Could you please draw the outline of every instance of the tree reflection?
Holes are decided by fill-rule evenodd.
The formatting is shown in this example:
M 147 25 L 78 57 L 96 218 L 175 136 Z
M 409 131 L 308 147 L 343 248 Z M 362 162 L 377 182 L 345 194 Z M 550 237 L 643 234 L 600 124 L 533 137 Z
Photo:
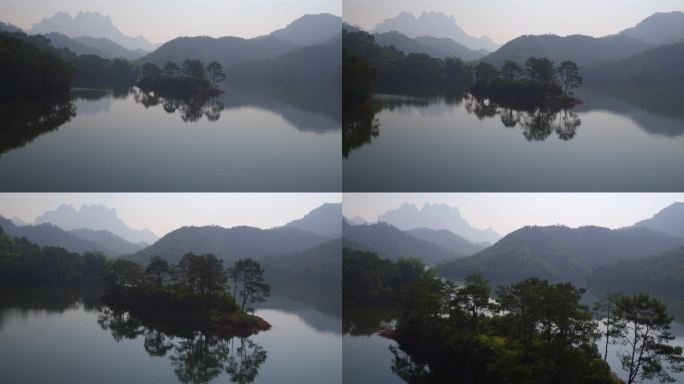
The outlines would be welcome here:
M 552 109 L 548 107 L 539 107 L 528 110 L 520 110 L 506 106 L 499 105 L 488 99 L 475 98 L 471 96 L 466 99 L 465 108 L 467 112 L 473 114 L 480 120 L 494 117 L 498 115 L 504 127 L 511 128 L 520 127 L 525 138 L 529 141 L 544 141 L 555 132 L 559 139 L 566 141 L 573 139 L 576 135 L 578 127 L 581 125 L 581 120 L 576 113 L 568 110 L 562 110 Z
M 183 98 L 176 98 L 164 96 L 151 91 L 144 91 L 138 88 L 133 88 L 131 92 L 136 103 L 143 105 L 146 109 L 161 105 L 164 111 L 170 114 L 174 114 L 178 111 L 183 122 L 196 122 L 202 119 L 203 115 L 208 121 L 213 122 L 218 121 L 224 108 L 224 106 L 218 99 L 204 95 L 193 95 Z
M 393 345 L 389 347 L 393 357 L 391 368 L 392 372 L 408 383 L 416 384 L 421 383 L 426 383 L 430 382 L 430 372 L 429 368 L 426 364 L 418 363 L 407 353 L 397 346 Z
M 344 107 L 342 126 L 343 146 L 343 156 L 347 157 L 352 150 L 359 148 L 366 144 L 370 144 L 373 138 L 379 136 L 379 123 L 375 115 L 377 111 L 370 105 L 359 105 L 351 107 Z
M 68 98 L 60 98 L 58 99 L 50 99 L 8 102 L 0 105 L 0 120 L 2 124 L 0 128 L 0 155 L 14 149 L 22 147 L 29 143 L 42 134 L 58 129 L 62 125 L 70 121 L 76 114 L 76 109 L 72 101 Z
M 169 358 L 180 383 L 207 383 L 224 374 L 230 377 L 231 382 L 243 384 L 252 383 L 257 378 L 260 366 L 267 360 L 267 352 L 261 345 L 246 337 L 226 337 L 213 334 L 203 330 L 190 331 L 179 329 L 173 324 L 145 323 L 127 311 L 117 310 L 107 306 L 102 306 L 97 321 L 103 330 L 108 330 L 116 341 L 137 339 L 140 335 L 144 337 L 144 349 L 151 356 Z

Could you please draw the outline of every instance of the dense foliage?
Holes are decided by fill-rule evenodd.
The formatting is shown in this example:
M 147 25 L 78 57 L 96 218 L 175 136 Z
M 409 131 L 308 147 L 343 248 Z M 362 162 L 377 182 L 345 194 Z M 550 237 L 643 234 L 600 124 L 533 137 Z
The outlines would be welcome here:
M 74 67 L 59 54 L 57 50 L 49 47 L 49 41 L 41 36 L 33 36 L 29 37 L 20 33 L 13 34 L 0 32 L 0 99 L 33 97 L 49 95 L 62 95 L 68 92 Z
M 25 238 L 13 238 L 6 234 L 0 229 L 0 286 L 72 286 L 84 284 L 93 284 L 98 283 L 100 273 L 106 263 L 106 259 L 102 254 L 94 252 L 87 252 L 82 255 L 70 252 L 58 247 L 40 247 L 30 242 Z
M 343 33 L 343 55 L 347 55 L 347 60 L 342 64 L 353 64 L 355 68 L 351 72 L 358 73 L 359 77 L 366 78 L 368 71 L 363 67 L 375 68 L 376 73 L 375 84 L 378 90 L 384 92 L 421 91 L 428 91 L 443 90 L 456 93 L 465 90 L 472 82 L 471 68 L 460 59 L 454 58 L 438 59 L 422 53 L 412 53 L 406 54 L 393 46 L 383 47 L 376 43 L 374 36 L 362 31 L 352 32 L 345 29 Z M 343 89 L 357 91 L 357 86 L 351 83 L 357 76 L 348 77 L 343 76 Z M 342 96 L 349 99 L 349 94 Z M 343 69 L 344 74 L 349 69 Z M 360 60 L 368 64 L 363 64 Z
M 218 86 L 225 78 L 222 66 L 216 62 L 212 62 L 205 66 L 202 61 L 186 59 L 180 66 L 172 62 L 167 62 L 163 69 L 152 63 L 147 63 L 143 65 L 140 79 L 138 81 L 137 85 L 144 90 L 151 90 L 170 95 L 183 95 L 200 93 L 211 94 L 219 94 Z
M 343 300 L 343 304 L 387 304 L 399 299 L 401 289 L 423 279 L 433 279 L 433 272 L 427 272 L 419 261 L 410 258 L 400 259 L 395 262 L 381 259 L 377 255 L 372 253 L 352 250 L 348 248 L 343 248 L 343 268 L 342 272 Z

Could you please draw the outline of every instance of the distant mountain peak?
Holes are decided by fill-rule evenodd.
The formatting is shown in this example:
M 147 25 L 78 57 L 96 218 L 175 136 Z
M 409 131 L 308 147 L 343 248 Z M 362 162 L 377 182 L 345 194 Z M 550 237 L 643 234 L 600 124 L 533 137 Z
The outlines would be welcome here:
M 626 35 L 649 43 L 662 45 L 675 43 L 684 40 L 684 12 L 678 11 L 670 12 L 657 12 L 641 21 L 636 26 L 624 30 L 619 33 L 622 35 Z
M 322 13 L 318 14 L 306 14 L 296 19 L 283 28 L 275 31 L 268 35 L 293 43 L 304 46 L 321 44 L 337 35 L 341 34 L 342 30 L 342 18 L 328 13 Z
M 412 38 L 424 36 L 428 36 L 440 38 L 444 37 L 449 38 L 473 50 L 479 50 L 483 49 L 491 52 L 497 49 L 498 45 L 486 36 L 479 37 L 475 37 L 468 34 L 457 24 L 455 16 L 446 14 L 439 12 L 423 12 L 417 16 L 409 12 L 400 12 L 396 17 L 387 19 L 377 25 L 375 31 L 379 33 L 396 31 Z
M 106 38 L 128 49 L 134 50 L 139 49 L 150 51 L 154 50 L 157 46 L 141 36 L 134 37 L 128 36 L 121 32 L 114 24 L 110 15 L 103 15 L 97 12 L 83 11 L 77 13 L 74 18 L 68 12 L 58 12 L 52 17 L 45 18 L 34 24 L 30 31 L 32 33 L 47 34 L 53 32 L 59 32 L 71 38 L 85 36 L 99 38 Z
M 50 223 L 66 231 L 79 229 L 106 230 L 132 243 L 153 243 L 158 237 L 148 229 L 138 230 L 132 229 L 124 222 L 119 217 L 116 209 L 97 204 L 84 204 L 78 209 L 71 205 L 67 204 L 61 204 L 54 210 L 46 212 L 36 218 L 34 222 L 35 225 Z
M 462 217 L 458 208 L 441 203 L 424 204 L 420 209 L 415 204 L 404 203 L 398 208 L 387 212 L 379 216 L 377 220 L 389 223 L 404 231 L 421 228 L 438 229 L 448 230 L 474 243 L 486 242 L 493 243 L 499 239 L 500 235 L 490 228 L 484 230 L 473 227 Z

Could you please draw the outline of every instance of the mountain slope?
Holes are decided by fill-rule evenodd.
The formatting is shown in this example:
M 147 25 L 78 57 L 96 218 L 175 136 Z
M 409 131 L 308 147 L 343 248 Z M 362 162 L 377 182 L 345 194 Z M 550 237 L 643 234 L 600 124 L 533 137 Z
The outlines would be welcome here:
M 102 230 L 80 229 L 70 230 L 69 233 L 79 238 L 98 244 L 103 250 L 103 252 L 111 256 L 119 256 L 126 255 L 137 252 L 143 249 L 147 245 L 144 243 L 133 244 L 108 231 Z
M 684 245 L 684 239 L 671 236 L 645 228 L 614 230 L 598 227 L 582 227 L 574 229 L 562 226 L 525 227 L 511 233 L 492 246 L 471 257 L 458 260 L 440 266 L 440 273 L 450 278 L 461 278 L 472 273 L 481 273 L 495 281 L 515 281 L 534 276 L 556 280 L 566 280 L 583 282 L 586 276 L 593 268 L 610 264 L 622 259 L 628 260 L 658 254 Z
M 398 259 L 404 257 L 413 257 L 422 261 L 426 264 L 431 265 L 460 257 L 455 252 L 444 249 L 431 242 L 414 237 L 387 223 L 379 223 L 368 225 L 351 226 L 345 221 L 343 224 L 343 240 L 346 247 L 367 251 L 371 251 L 386 259 Z
M 108 58 L 124 58 L 130 60 L 134 60 L 143 56 L 148 53 L 142 49 L 134 50 L 128 49 L 106 38 L 96 38 L 84 36 L 72 38 L 73 40 L 85 46 L 93 48 L 102 53 L 101 57 Z
M 684 40 L 684 12 L 674 11 L 675 12 L 664 13 L 658 12 L 645 19 L 635 26 L 631 28 L 621 31 L 619 35 L 624 35 L 657 45 L 670 44 Z
M 422 44 L 439 50 L 445 53 L 447 57 L 458 57 L 465 61 L 469 61 L 478 59 L 487 55 L 489 52 L 485 50 L 473 50 L 451 39 L 443 37 L 444 38 L 440 38 L 429 36 L 414 37 L 414 40 Z
M 632 227 L 644 227 L 679 237 L 684 237 L 684 202 L 676 202 L 671 205 L 663 209 L 650 218 L 638 222 Z
M 50 40 L 50 44 L 54 47 L 60 49 L 65 48 L 77 55 L 97 55 L 103 57 L 107 55 L 96 48 L 81 43 L 61 33 L 56 32 L 52 32 L 44 35 L 46 37 Z
M 133 255 L 129 258 L 142 263 L 146 263 L 154 256 L 158 256 L 172 263 L 177 263 L 183 255 L 191 252 L 201 254 L 211 253 L 228 263 L 237 259 L 249 257 L 262 260 L 266 256 L 287 254 L 301 251 L 324 242 L 326 239 L 315 234 L 292 227 L 281 227 L 267 230 L 246 226 L 227 228 L 216 226 L 204 226 L 202 227 L 183 227 L 173 231 L 164 236 L 152 245 Z
M 684 84 L 684 72 L 680 69 L 684 67 L 684 41 L 674 44 L 658 46 L 633 55 L 629 57 L 604 63 L 598 63 L 584 68 L 583 72 L 587 83 L 594 85 L 602 85 L 612 88 L 631 87 L 636 92 L 644 93 L 648 90 L 671 89 L 676 95 Z M 661 91 L 655 93 L 666 94 Z
M 43 19 L 31 27 L 30 33 L 35 34 L 47 34 L 53 32 L 58 32 L 70 37 L 87 36 L 98 38 L 106 38 L 128 49 L 132 50 L 141 49 L 147 51 L 153 51 L 157 46 L 141 36 L 133 37 L 125 35 L 114 25 L 110 16 L 105 16 L 95 12 L 79 12 L 73 19 L 70 14 L 63 12 L 58 12 L 54 16 Z
M 132 243 L 138 243 L 142 242 L 150 244 L 156 240 L 157 236 L 147 229 L 139 230 L 135 230 L 128 227 L 118 216 L 116 210 L 99 205 L 83 205 L 77 211 L 72 205 L 60 205 L 57 209 L 46 212 L 35 219 L 34 224 L 51 223 L 67 231 L 78 229 L 106 230 Z
M 652 47 L 652 44 L 624 35 L 612 36 L 597 38 L 580 35 L 574 35 L 563 37 L 555 35 L 525 35 L 510 41 L 493 53 L 483 58 L 482 61 L 501 67 L 506 59 L 523 65 L 529 57 L 546 57 L 558 64 L 565 60 L 572 60 L 580 66 L 602 61 L 608 61 L 626 57 L 642 52 Z
M 23 33 L 23 30 L 22 30 L 14 25 L 9 23 L 7 23 L 0 21 L 0 32 L 19 33 Z
M 427 228 L 439 230 L 445 229 L 466 239 L 474 243 L 484 242 L 495 243 L 500 237 L 496 232 L 491 229 L 480 230 L 473 227 L 461 217 L 459 210 L 455 206 L 453 208 L 443 204 L 426 204 L 420 209 L 411 204 L 404 204 L 398 208 L 389 211 L 378 217 L 377 221 L 382 221 L 393 225 L 402 230 L 408 230 L 420 228 Z
M 488 244 L 474 244 L 463 238 L 447 230 L 437 230 L 426 228 L 419 228 L 417 229 L 409 230 L 405 232 L 416 238 L 428 241 L 458 255 L 467 256 L 473 255 L 490 245 Z
M 313 210 L 300 219 L 289 222 L 286 226 L 290 227 L 294 227 L 302 230 L 311 232 L 320 236 L 331 238 L 340 238 L 342 235 L 342 205 L 327 203 Z
M 331 14 L 324 13 L 313 15 L 305 15 L 295 20 L 285 27 L 268 34 L 272 37 L 295 44 L 304 46 L 321 44 L 337 35 L 341 34 L 342 24 L 342 18 Z
M 409 37 L 430 36 L 439 38 L 444 37 L 449 38 L 473 50 L 479 50 L 483 49 L 491 52 L 497 49 L 498 45 L 485 36 L 481 37 L 474 37 L 467 34 L 457 23 L 454 16 L 448 16 L 442 13 L 430 12 L 423 12 L 417 17 L 411 13 L 401 12 L 396 17 L 387 19 L 376 26 L 375 31 L 379 33 L 394 31 L 399 32 Z
M 111 248 L 106 244 L 100 244 L 91 240 L 87 240 L 65 231 L 54 225 L 48 224 L 21 226 L 16 226 L 10 221 L 0 216 L 0 225 L 7 234 L 13 237 L 25 237 L 31 242 L 41 246 L 61 247 L 70 252 L 79 253 L 83 253 L 89 251 L 99 251 L 110 256 L 119 256 L 123 254 L 117 248 Z
M 262 262 L 267 280 L 271 281 L 276 280 L 289 282 L 296 281 L 300 282 L 305 281 L 313 281 L 322 282 L 328 284 L 339 284 L 341 280 L 341 260 L 342 244 L 341 239 L 337 238 L 323 243 L 296 253 L 266 257 Z

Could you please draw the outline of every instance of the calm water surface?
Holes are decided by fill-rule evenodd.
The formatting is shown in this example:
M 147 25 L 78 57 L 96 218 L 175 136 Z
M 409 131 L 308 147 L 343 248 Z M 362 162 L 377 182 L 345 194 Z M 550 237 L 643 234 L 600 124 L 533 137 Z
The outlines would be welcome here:
M 340 128 L 339 105 L 308 104 L 299 100 L 295 103 L 262 94 L 251 93 L 231 88 L 216 99 L 193 98 L 186 100 L 168 99 L 134 90 L 115 93 L 109 91 L 73 90 L 71 100 L 19 102 L 0 106 L 0 171 L 0 191 L 194 191 L 339 191 L 341 187 L 341 167 L 339 158 Z
M 220 340 L 198 334 L 186 337 L 169 336 L 148 327 L 141 327 L 125 316 L 116 316 L 108 311 L 78 299 L 33 290 L 28 293 L 3 294 L 0 304 L 0 370 L 2 383 L 175 383 L 341 383 L 341 320 L 338 314 L 322 311 L 309 304 L 275 296 L 255 313 L 272 324 L 272 329 L 244 339 L 237 338 Z
M 641 106 L 598 94 L 577 92 L 584 103 L 570 110 L 555 113 L 517 111 L 474 99 L 468 95 L 453 98 L 376 95 L 372 107 L 346 110 L 343 126 L 343 167 L 344 189 L 350 191 L 451 191 L 678 191 L 684 189 L 684 111 L 662 104 Z

